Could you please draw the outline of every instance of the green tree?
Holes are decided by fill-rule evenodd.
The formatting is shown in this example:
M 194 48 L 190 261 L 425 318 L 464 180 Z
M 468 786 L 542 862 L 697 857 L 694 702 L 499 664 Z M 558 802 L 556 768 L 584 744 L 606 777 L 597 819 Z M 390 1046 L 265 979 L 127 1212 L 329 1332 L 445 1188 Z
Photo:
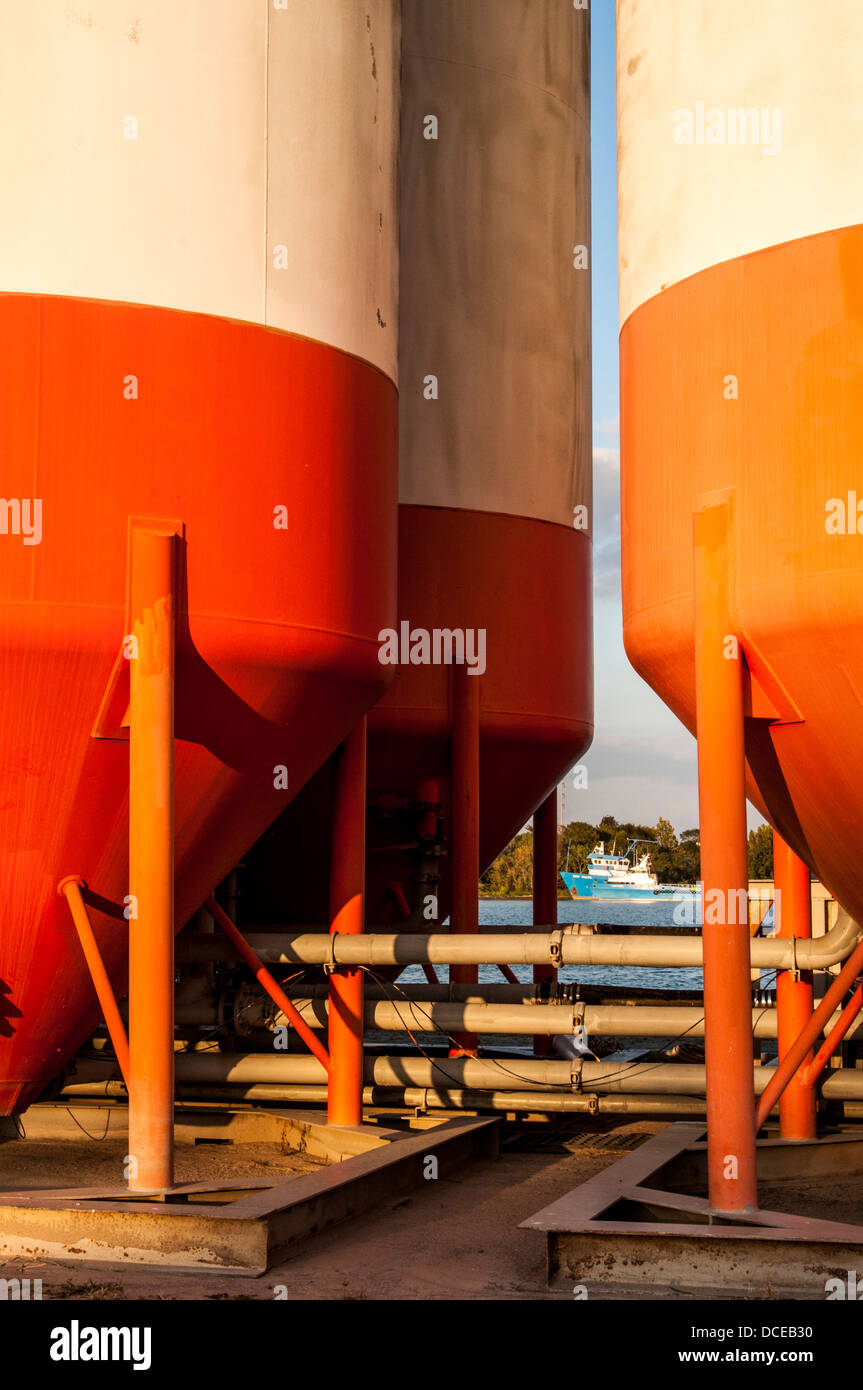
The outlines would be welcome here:
M 598 843 L 603 843 L 610 852 L 623 853 L 631 841 L 638 841 L 636 852 L 649 852 L 654 871 L 661 883 L 695 883 L 700 876 L 699 832 L 697 828 L 682 831 L 678 840 L 673 825 L 661 816 L 654 827 L 631 822 L 618 822 L 613 815 L 604 815 L 598 825 L 583 821 L 571 822 L 560 830 L 558 868 L 583 873 L 588 869 L 588 857 Z M 494 896 L 529 896 L 532 891 L 532 834 L 528 831 L 515 837 L 480 879 L 480 892 Z
M 655 828 L 655 837 L 660 847 L 667 850 L 672 851 L 677 848 L 678 844 L 677 836 L 671 823 L 664 818 L 660 817 Z
M 773 857 L 773 838 L 771 826 L 763 825 L 749 832 L 748 839 L 748 869 L 750 878 L 761 879 L 772 879 L 774 874 Z

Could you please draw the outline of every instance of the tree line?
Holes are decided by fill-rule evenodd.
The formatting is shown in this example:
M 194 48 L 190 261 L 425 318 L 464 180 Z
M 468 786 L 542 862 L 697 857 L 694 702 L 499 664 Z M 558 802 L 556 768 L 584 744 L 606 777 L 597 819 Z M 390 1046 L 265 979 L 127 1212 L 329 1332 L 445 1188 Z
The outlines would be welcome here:
M 670 822 L 661 816 L 654 827 L 617 820 L 607 814 L 595 825 L 582 821 L 572 822 L 560 830 L 558 840 L 558 869 L 577 873 L 586 872 L 588 857 L 596 845 L 603 843 L 607 852 L 622 854 L 633 839 L 650 842 L 635 846 L 638 854 L 649 853 L 653 870 L 661 883 L 673 884 L 694 883 L 700 878 L 700 852 L 698 828 L 685 829 L 678 835 Z M 480 893 L 487 896 L 512 897 L 532 895 L 532 833 L 526 830 L 515 837 L 480 878 Z M 766 825 L 748 833 L 748 861 L 750 878 L 773 878 L 772 830 Z M 565 891 L 561 880 L 560 890 Z

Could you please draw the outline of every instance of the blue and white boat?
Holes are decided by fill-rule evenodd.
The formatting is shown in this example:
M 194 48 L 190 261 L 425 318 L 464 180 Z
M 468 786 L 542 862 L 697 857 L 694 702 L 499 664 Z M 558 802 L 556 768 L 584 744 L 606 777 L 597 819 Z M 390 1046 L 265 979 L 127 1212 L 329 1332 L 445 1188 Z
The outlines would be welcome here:
M 634 849 L 641 842 L 634 840 L 629 843 L 626 853 L 621 855 L 606 851 L 604 844 L 597 845 L 589 856 L 587 873 L 573 873 L 561 870 L 561 877 L 573 899 L 625 900 L 694 899 L 700 895 L 698 885 L 660 884 L 652 868 L 649 853 L 638 857 Z

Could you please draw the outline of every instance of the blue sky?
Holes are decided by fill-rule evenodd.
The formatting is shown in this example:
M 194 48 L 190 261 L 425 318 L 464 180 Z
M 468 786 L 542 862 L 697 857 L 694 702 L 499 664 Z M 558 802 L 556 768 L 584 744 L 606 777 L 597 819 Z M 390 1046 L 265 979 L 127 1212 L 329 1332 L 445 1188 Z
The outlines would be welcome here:
M 588 787 L 576 789 L 567 777 L 563 819 L 596 821 L 607 812 L 622 820 L 653 824 L 661 814 L 681 830 L 698 824 L 695 741 L 631 667 L 623 650 L 620 586 L 619 447 L 615 61 L 614 0 L 592 0 L 592 220 L 593 334 L 595 684 L 596 726 L 593 746 L 582 761 L 588 772 Z

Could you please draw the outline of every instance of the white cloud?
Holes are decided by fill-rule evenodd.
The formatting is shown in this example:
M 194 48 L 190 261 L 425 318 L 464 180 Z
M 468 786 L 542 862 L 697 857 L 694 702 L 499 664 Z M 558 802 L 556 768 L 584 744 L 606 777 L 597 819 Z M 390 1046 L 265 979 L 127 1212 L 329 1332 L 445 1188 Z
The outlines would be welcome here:
M 619 416 L 612 419 L 607 419 L 594 422 L 594 434 L 615 438 L 619 438 Z
M 620 497 L 619 477 L 620 455 L 617 448 L 595 446 L 593 452 L 594 474 L 594 523 L 593 534 L 594 594 L 596 598 L 611 598 L 620 594 Z

